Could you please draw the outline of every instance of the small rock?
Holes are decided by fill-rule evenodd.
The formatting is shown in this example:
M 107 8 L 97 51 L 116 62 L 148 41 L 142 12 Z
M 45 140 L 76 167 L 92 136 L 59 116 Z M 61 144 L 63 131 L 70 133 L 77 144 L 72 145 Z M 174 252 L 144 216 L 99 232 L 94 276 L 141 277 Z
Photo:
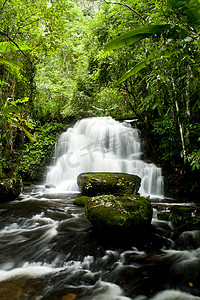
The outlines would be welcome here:
M 62 300 L 73 300 L 77 299 L 77 295 L 75 294 L 66 294 L 68 295 L 64 295 L 61 299 Z
M 49 189 L 52 188 L 56 188 L 56 185 L 52 184 L 47 184 L 46 183 L 45 188 Z

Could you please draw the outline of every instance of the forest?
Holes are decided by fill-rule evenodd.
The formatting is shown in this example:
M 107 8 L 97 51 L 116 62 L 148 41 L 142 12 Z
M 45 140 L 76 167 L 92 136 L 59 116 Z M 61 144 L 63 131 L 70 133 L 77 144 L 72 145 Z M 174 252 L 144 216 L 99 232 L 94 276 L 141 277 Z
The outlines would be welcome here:
M 162 168 L 165 179 L 165 193 L 169 195 L 198 197 L 200 185 L 200 56 L 200 0 L 152 0 L 119 0 L 115 1 L 97 0 L 1 0 L 0 7 L 1 20 L 0 25 L 0 175 L 4 179 L 14 174 L 21 177 L 24 183 L 36 182 L 41 178 L 58 135 L 77 120 L 91 116 L 110 116 L 118 120 L 138 120 L 134 123 L 141 131 L 144 147 L 144 159 L 153 161 L 156 165 Z

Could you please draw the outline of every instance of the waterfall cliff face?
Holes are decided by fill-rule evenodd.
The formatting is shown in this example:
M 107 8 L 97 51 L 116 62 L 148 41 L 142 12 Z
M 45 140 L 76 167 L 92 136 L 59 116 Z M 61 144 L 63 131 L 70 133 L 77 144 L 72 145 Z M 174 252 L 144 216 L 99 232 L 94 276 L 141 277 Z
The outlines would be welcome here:
M 60 138 L 55 147 L 54 162 L 52 166 L 48 167 L 48 171 L 46 177 L 46 184 L 54 184 L 61 191 L 78 192 L 79 188 L 76 181 L 78 175 L 83 172 L 123 172 L 140 176 L 142 180 L 139 192 L 142 195 L 159 196 L 163 196 L 163 183 L 161 169 L 152 164 L 147 163 L 141 160 L 141 143 L 139 131 L 133 128 L 125 122 L 121 123 L 109 117 L 103 117 L 101 118 L 91 118 L 83 119 L 77 122 L 74 127 L 61 134 Z

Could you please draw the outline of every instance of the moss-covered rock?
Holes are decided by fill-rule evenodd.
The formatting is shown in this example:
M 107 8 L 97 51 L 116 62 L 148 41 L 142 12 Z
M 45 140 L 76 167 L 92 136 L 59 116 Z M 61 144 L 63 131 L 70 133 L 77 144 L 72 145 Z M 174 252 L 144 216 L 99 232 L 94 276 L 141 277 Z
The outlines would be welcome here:
M 157 215 L 158 220 L 160 220 L 169 221 L 170 219 L 170 211 L 159 211 L 158 210 Z
M 85 205 L 89 198 L 90 200 L 90 197 L 86 196 L 81 196 L 79 197 L 78 197 L 74 200 L 73 204 L 81 206 L 85 206 Z
M 132 230 L 136 232 L 142 230 L 146 228 L 151 224 L 152 216 L 153 209 L 151 203 L 146 199 L 138 195 L 128 195 L 130 194 L 122 196 L 106 195 L 98 196 L 90 198 L 85 205 L 85 209 L 86 215 L 89 221 L 97 228 L 101 230 L 124 230 L 122 231 Z
M 3 202 L 15 200 L 19 195 L 21 191 L 22 187 L 22 182 L 21 178 L 15 177 L 11 177 L 13 178 L 0 179 L 0 201 Z
M 170 219 L 173 225 L 176 226 L 188 225 L 189 224 L 191 225 L 197 218 L 195 217 L 196 213 L 195 214 L 196 210 L 195 208 L 179 205 L 175 205 L 171 207 L 170 212 Z
M 79 186 L 81 189 L 81 194 L 87 196 L 94 196 L 102 194 L 112 194 L 116 195 L 131 194 L 137 194 L 138 191 L 140 187 L 141 179 L 141 178 L 136 175 L 134 175 L 123 173 L 112 173 L 107 172 L 103 173 L 83 173 L 78 176 L 77 182 Z

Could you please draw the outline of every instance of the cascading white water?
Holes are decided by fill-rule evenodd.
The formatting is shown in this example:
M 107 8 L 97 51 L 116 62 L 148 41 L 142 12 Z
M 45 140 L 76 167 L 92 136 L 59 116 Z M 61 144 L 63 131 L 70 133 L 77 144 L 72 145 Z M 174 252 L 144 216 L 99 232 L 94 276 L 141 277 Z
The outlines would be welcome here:
M 122 172 L 131 174 L 135 174 L 141 177 L 141 186 L 139 192 L 142 195 L 149 195 L 152 197 L 157 196 L 161 197 L 163 194 L 163 182 L 161 169 L 152 164 L 147 163 L 141 160 L 141 141 L 138 129 L 133 129 L 127 122 L 121 123 L 109 117 L 99 117 L 83 119 L 77 122 L 74 127 L 61 134 L 60 138 L 55 147 L 54 165 L 48 168 L 46 179 L 46 184 L 54 184 L 61 191 L 78 192 L 79 188 L 76 181 L 79 174 L 85 172 Z

